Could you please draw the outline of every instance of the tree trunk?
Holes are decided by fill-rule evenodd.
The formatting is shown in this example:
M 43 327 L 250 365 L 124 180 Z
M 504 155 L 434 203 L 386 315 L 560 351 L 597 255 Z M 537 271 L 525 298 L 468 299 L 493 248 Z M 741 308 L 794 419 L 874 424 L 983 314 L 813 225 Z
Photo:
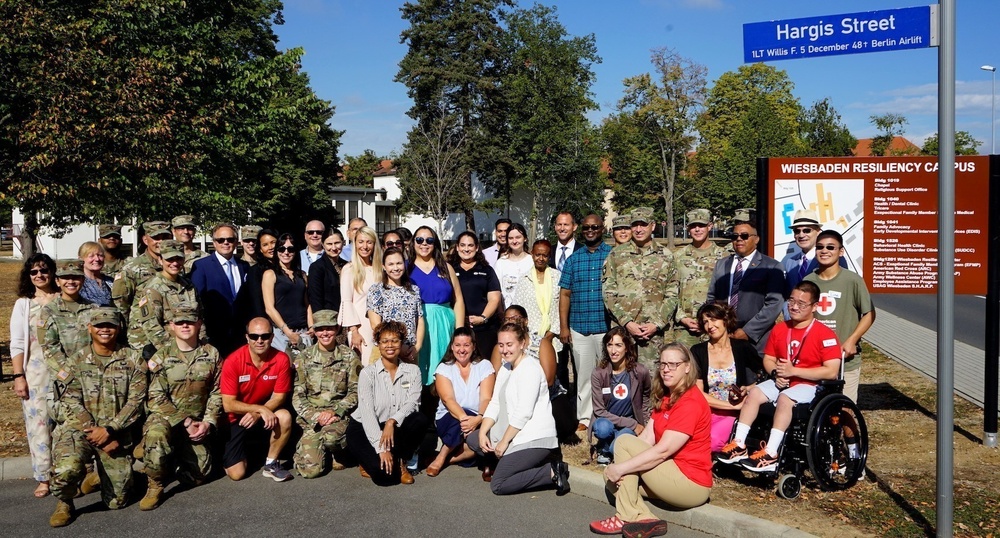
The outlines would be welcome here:
M 663 189 L 662 193 L 664 198 L 666 221 L 667 225 L 664 234 L 666 236 L 668 248 L 674 249 L 675 241 L 673 226 L 673 196 L 675 176 L 675 164 L 673 152 L 668 150 L 662 140 L 658 142 L 661 154 L 661 171 L 663 179 Z
M 21 231 L 20 238 L 22 254 L 22 259 L 26 260 L 36 253 L 38 226 L 37 214 L 33 211 L 29 210 L 23 210 L 24 224 Z
M 472 190 L 472 173 L 470 172 L 465 177 L 463 186 L 468 196 L 468 201 L 464 208 L 464 212 L 466 223 L 466 229 L 478 235 L 475 221 L 474 208 L 474 200 Z
M 530 251 L 530 246 L 535 240 L 537 233 L 538 197 L 538 190 L 536 189 L 532 195 L 532 203 L 530 219 L 530 226 L 528 230 L 528 236 L 526 239 L 526 243 L 524 247 L 525 252 Z

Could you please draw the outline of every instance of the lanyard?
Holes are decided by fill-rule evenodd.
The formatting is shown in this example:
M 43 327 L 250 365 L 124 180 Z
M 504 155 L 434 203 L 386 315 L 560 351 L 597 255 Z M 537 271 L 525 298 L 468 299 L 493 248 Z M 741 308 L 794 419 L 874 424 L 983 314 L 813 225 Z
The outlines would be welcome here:
M 793 353 L 792 342 L 792 338 L 794 329 L 790 329 L 788 333 L 786 348 L 786 359 L 791 362 L 794 367 L 798 364 L 798 356 L 802 349 L 805 340 L 812 328 L 816 320 L 814 318 L 807 327 L 803 335 L 799 341 L 799 345 Z

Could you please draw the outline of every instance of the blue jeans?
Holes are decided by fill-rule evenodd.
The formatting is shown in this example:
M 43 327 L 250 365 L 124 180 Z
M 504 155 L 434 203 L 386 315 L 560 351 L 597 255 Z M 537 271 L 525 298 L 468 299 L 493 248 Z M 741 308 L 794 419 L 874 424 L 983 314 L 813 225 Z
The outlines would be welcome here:
M 618 428 L 608 418 L 600 417 L 595 420 L 592 429 L 593 434 L 597 441 L 596 449 L 600 454 L 612 457 L 614 453 L 614 448 L 615 440 L 620 436 L 626 434 L 636 435 L 634 429 L 626 427 Z

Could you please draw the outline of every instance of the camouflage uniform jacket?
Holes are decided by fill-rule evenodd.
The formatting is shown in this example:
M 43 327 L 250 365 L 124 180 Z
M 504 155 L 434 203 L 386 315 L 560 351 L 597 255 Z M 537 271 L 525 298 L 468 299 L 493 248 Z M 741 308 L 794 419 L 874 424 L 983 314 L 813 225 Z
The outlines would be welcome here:
M 698 249 L 689 244 L 677 249 L 674 253 L 675 270 L 679 281 L 679 291 L 678 304 L 675 320 L 679 322 L 682 318 L 689 318 L 696 319 L 697 312 L 706 301 L 710 282 L 716 264 L 719 260 L 728 256 L 727 251 L 710 240 L 707 248 Z
M 61 296 L 55 298 L 43 307 L 39 316 L 38 339 L 42 346 L 45 361 L 51 375 L 54 376 L 67 369 L 70 360 L 76 353 L 90 345 L 91 340 L 88 330 L 89 310 L 96 306 L 83 301 L 76 303 L 66 301 Z
M 199 259 L 205 257 L 209 256 L 209 254 L 200 249 L 195 250 L 190 252 L 186 252 L 185 255 L 184 270 L 185 274 L 190 274 L 192 270 L 194 262 Z
M 343 420 L 358 406 L 358 379 L 361 363 L 352 349 L 338 344 L 333 352 L 322 352 L 317 343 L 300 353 L 295 365 L 297 379 L 294 385 L 292 403 L 301 425 L 309 428 L 316 423 L 318 415 L 323 411 L 332 411 Z
M 617 324 L 624 327 L 628 322 L 644 323 L 651 322 L 661 330 L 671 329 L 677 305 L 678 283 L 673 261 L 673 255 L 666 246 L 658 246 L 655 241 L 651 241 L 641 249 L 632 242 L 616 246 L 607 257 L 603 270 L 602 285 L 605 304 Z
M 113 278 L 123 269 L 129 258 L 123 256 L 122 258 L 118 258 L 113 261 L 106 261 L 104 266 L 101 273 Z
M 125 347 L 120 347 L 109 357 L 101 357 L 94 352 L 92 347 L 88 346 L 73 357 L 68 377 L 62 381 L 65 385 L 65 391 L 61 398 L 67 426 L 79 430 L 92 426 L 111 427 L 116 431 L 115 438 L 124 446 L 131 445 L 131 427 L 141 418 L 143 405 L 147 395 L 147 368 L 139 352 Z
M 181 424 L 188 417 L 216 425 L 222 408 L 222 402 L 220 390 L 221 359 L 217 350 L 212 345 L 204 344 L 189 352 L 180 352 L 175 340 L 171 340 L 167 345 L 157 351 L 147 363 L 150 379 L 149 384 L 147 408 L 150 415 L 161 415 L 172 427 Z
M 186 277 L 180 276 L 174 282 L 160 274 L 156 274 L 136 294 L 128 326 L 128 343 L 132 348 L 141 349 L 149 343 L 158 349 L 166 345 L 172 337 L 166 326 L 170 318 L 170 311 L 182 302 L 200 308 L 197 292 L 191 282 Z M 203 340 L 206 336 L 203 324 L 200 336 Z
M 128 326 L 130 310 L 137 291 L 152 277 L 162 270 L 162 265 L 147 254 L 127 259 L 121 270 L 116 274 L 112 289 L 112 303 L 121 311 L 125 325 Z

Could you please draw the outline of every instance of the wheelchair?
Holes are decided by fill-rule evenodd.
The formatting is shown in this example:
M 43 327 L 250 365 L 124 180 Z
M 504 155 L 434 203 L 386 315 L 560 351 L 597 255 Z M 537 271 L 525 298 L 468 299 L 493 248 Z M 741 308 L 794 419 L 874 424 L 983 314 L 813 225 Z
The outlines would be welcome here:
M 815 398 L 810 403 L 794 405 L 791 422 L 778 453 L 778 462 L 774 471 L 755 473 L 776 481 L 776 492 L 779 497 L 791 500 L 798 497 L 808 469 L 812 481 L 823 491 L 836 491 L 851 488 L 863 476 L 868 454 L 868 435 L 866 423 L 857 405 L 842 393 L 844 384 L 842 379 L 819 381 Z M 746 440 L 747 448 L 753 453 L 755 447 L 764 445 L 769 437 L 775 405 L 770 403 L 762 405 Z M 727 464 L 716 462 L 715 466 L 742 467 L 739 463 Z M 857 450 L 852 458 L 848 444 L 855 444 Z

